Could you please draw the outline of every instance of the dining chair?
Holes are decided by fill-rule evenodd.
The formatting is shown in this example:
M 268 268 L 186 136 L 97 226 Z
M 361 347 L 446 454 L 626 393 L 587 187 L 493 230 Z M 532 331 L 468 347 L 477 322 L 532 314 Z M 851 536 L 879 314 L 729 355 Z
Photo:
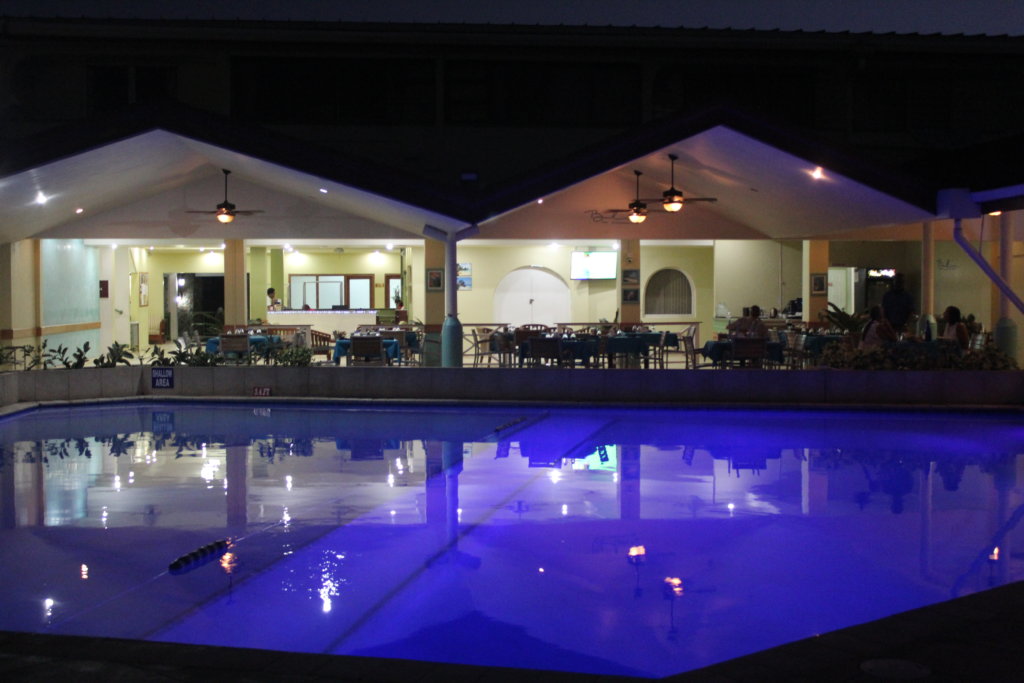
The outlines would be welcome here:
M 388 364 L 382 337 L 378 336 L 352 336 L 349 352 L 348 365 L 384 366 Z
M 685 359 L 685 369 L 697 369 L 711 367 L 718 367 L 713 363 L 702 363 L 699 361 L 698 354 L 694 341 L 694 337 L 690 335 L 680 337 L 683 347 L 683 351 Z
M 490 365 L 493 359 L 493 355 L 491 347 L 491 338 L 495 329 L 488 327 L 476 327 L 471 329 L 471 344 L 470 349 L 472 356 L 472 363 L 473 367 L 478 367 L 485 364 Z
M 246 334 L 221 334 L 220 339 L 219 353 L 227 360 L 231 360 L 237 363 L 250 362 L 250 357 L 249 336 Z
M 563 347 L 561 337 L 544 337 L 536 336 L 528 339 L 530 367 L 574 367 L 574 360 L 571 354 L 567 354 Z
M 653 366 L 657 369 L 665 369 L 666 365 L 666 331 L 661 331 L 658 336 L 658 340 L 654 344 L 650 346 L 650 359 Z
M 724 366 L 730 368 L 743 366 L 758 369 L 762 368 L 766 350 L 767 340 L 763 338 L 747 338 L 739 337 L 732 340 L 731 346 L 726 356 Z
M 807 353 L 805 349 L 806 335 L 802 333 L 797 333 L 793 332 L 786 335 L 787 343 L 783 352 L 785 365 L 787 369 L 802 369 L 807 359 Z

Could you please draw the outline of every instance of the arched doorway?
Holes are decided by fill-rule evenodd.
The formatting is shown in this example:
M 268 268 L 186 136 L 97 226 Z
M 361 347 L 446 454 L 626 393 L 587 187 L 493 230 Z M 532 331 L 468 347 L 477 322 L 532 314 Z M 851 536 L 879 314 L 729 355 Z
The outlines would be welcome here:
M 494 302 L 495 322 L 509 323 L 515 325 L 534 323 L 553 325 L 557 322 L 571 322 L 571 303 L 568 285 L 555 273 L 546 269 L 533 267 L 516 269 L 504 276 L 495 289 Z

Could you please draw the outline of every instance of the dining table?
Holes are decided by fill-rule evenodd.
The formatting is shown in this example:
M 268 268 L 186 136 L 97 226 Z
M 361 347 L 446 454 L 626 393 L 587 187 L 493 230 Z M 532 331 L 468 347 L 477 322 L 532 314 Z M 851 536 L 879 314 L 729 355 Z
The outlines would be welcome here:
M 575 361 L 582 361 L 584 367 L 590 368 L 598 354 L 598 339 L 594 337 L 572 338 L 561 338 L 561 346 L 567 357 L 571 358 Z M 518 366 L 523 367 L 525 362 L 531 358 L 530 343 L 530 338 L 519 345 L 518 354 Z
M 724 360 L 728 359 L 732 348 L 732 344 L 731 340 L 724 339 L 720 340 L 710 340 L 705 343 L 701 350 L 701 354 L 715 365 L 720 366 Z M 780 364 L 784 362 L 784 343 L 768 341 L 765 348 L 765 359 Z
M 352 342 L 350 338 L 343 338 L 335 341 L 335 345 L 333 355 L 333 361 L 335 365 L 339 365 L 342 357 L 348 357 Z M 382 341 L 382 345 L 387 356 L 388 364 L 392 364 L 398 360 L 400 347 L 399 340 L 384 338 Z
M 262 353 L 271 348 L 278 348 L 283 344 L 280 335 L 249 335 L 249 345 L 251 350 L 256 353 Z M 206 340 L 205 347 L 206 352 L 212 355 L 216 355 L 220 349 L 220 337 L 212 337 Z

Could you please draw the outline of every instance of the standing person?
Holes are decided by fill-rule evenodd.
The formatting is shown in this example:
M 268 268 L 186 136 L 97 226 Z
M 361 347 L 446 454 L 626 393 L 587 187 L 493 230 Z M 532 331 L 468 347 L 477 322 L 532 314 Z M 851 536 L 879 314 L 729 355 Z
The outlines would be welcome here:
M 281 305 L 281 301 L 276 298 L 276 290 L 272 287 L 267 289 L 267 312 L 280 310 Z
M 891 288 L 883 295 L 882 306 L 884 316 L 896 333 L 903 333 L 906 329 L 907 322 L 914 311 L 914 301 L 910 293 L 905 290 L 905 279 L 903 273 L 896 273 Z

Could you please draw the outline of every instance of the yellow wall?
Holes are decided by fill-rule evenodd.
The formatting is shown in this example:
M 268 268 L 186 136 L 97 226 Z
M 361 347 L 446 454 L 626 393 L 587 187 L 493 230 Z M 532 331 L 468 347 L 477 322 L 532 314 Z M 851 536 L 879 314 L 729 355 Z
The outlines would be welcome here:
M 595 322 L 601 319 L 612 320 L 619 306 L 617 282 L 608 280 L 579 281 L 570 279 L 569 264 L 572 247 L 530 246 L 526 247 L 473 245 L 458 247 L 458 262 L 472 264 L 473 290 L 459 292 L 459 319 L 464 323 L 501 322 L 494 319 L 493 299 L 495 291 L 502 278 L 512 271 L 525 266 L 544 267 L 557 275 L 567 284 L 570 293 L 572 322 Z M 709 327 L 715 303 L 712 295 L 714 266 L 711 247 L 680 247 L 641 246 L 641 296 L 651 275 L 662 268 L 671 267 L 679 269 L 689 277 L 694 290 L 695 316 L 667 316 L 673 320 L 698 320 Z M 643 321 L 657 322 L 644 315 Z

